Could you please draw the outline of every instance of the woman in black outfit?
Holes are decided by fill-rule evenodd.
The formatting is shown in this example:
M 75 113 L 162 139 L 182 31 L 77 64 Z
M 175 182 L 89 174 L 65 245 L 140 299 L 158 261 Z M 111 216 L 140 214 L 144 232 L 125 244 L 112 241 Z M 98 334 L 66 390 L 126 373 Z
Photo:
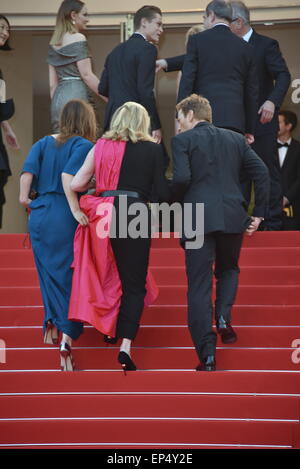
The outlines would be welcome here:
M 14 114 L 14 105 L 12 99 L 6 100 L 6 88 L 1 69 L 0 71 L 0 229 L 2 226 L 2 208 L 5 202 L 4 187 L 6 185 L 8 178 L 11 174 L 9 163 L 8 155 L 2 139 L 2 131 L 8 145 L 13 149 L 19 149 L 17 139 L 8 121 Z M 0 14 L 0 50 L 5 51 L 11 50 L 8 40 L 10 35 L 10 25 L 8 19 L 4 16 Z
M 146 282 L 149 260 L 149 254 L 151 242 L 150 210 L 147 203 L 153 190 L 157 194 L 159 201 L 167 201 L 171 198 L 167 181 L 164 174 L 164 160 L 161 146 L 155 143 L 149 133 L 150 119 L 145 109 L 139 104 L 130 101 L 119 108 L 114 114 L 109 131 L 105 133 L 88 155 L 84 164 L 72 181 L 71 189 L 81 192 L 86 189 L 88 182 L 95 172 L 96 182 L 96 194 L 99 200 L 103 197 L 114 197 L 113 202 L 116 215 L 116 225 L 115 236 L 112 237 L 112 226 L 110 226 L 110 241 L 118 271 L 122 289 L 120 293 L 121 299 L 115 332 L 116 338 L 123 338 L 118 359 L 124 369 L 135 371 L 136 367 L 130 356 L 131 341 L 135 338 L 138 331 L 146 294 Z M 144 230 L 142 235 L 138 237 L 130 232 L 124 237 L 136 215 L 128 215 L 128 211 L 138 202 L 145 213 L 143 221 L 139 227 L 140 231 Z M 107 334 L 97 320 L 97 325 L 87 313 L 87 308 L 81 302 L 77 312 L 76 319 L 88 322 L 101 331 Z M 100 179 L 105 171 L 111 172 L 117 161 L 120 165 L 114 185 L 110 184 L 105 187 Z M 74 309 L 78 303 L 78 296 L 86 294 L 84 283 L 84 274 L 76 286 L 80 285 L 81 291 L 72 291 Z M 111 160 L 111 155 L 115 152 L 116 145 L 120 150 L 120 144 L 125 146 L 118 157 Z M 94 213 L 84 211 L 90 220 L 90 230 Z M 127 204 L 126 214 L 122 209 L 125 198 Z M 74 318 L 74 312 L 70 307 L 69 318 Z M 99 285 L 94 285 L 94 290 L 99 288 Z

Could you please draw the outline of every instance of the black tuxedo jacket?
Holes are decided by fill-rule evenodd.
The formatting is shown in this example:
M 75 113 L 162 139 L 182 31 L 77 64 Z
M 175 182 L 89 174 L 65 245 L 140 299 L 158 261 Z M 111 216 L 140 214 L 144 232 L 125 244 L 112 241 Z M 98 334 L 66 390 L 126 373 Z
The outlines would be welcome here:
M 184 62 L 179 90 L 178 102 L 194 92 L 202 95 L 209 100 L 213 111 L 213 122 L 216 126 L 236 129 L 242 132 L 254 134 L 258 104 L 258 84 L 252 49 L 246 42 L 233 34 L 226 25 L 219 25 L 191 36 L 188 41 L 187 50 Z
M 277 132 L 278 128 L 278 111 L 283 101 L 290 84 L 291 78 L 287 65 L 282 55 L 277 41 L 273 39 L 257 33 L 254 30 L 249 41 L 253 48 L 259 83 L 259 97 L 258 101 L 259 107 L 267 100 L 271 101 L 275 104 L 277 112 L 276 111 L 271 122 L 267 124 L 260 124 L 260 116 L 257 116 L 257 119 L 255 135 Z
M 195 203 L 204 203 L 204 232 L 209 233 L 217 231 L 228 233 L 242 233 L 249 226 L 250 218 L 247 213 L 247 209 L 240 185 L 240 174 L 242 170 L 246 171 L 254 182 L 256 198 L 253 216 L 264 217 L 266 208 L 269 190 L 269 177 L 267 168 L 262 161 L 246 142 L 244 137 L 238 133 L 229 130 L 218 128 L 206 122 L 201 122 L 191 130 L 179 134 L 172 139 L 173 166 L 173 191 L 174 199 L 188 203 L 192 203 L 195 209 Z M 193 229 L 195 229 L 195 222 L 193 218 Z
M 104 70 L 101 77 L 98 89 L 99 93 L 109 98 L 106 108 L 104 128 L 109 128 L 110 121 L 115 110 L 127 101 L 133 101 L 139 103 L 145 107 L 150 116 L 152 131 L 161 128 L 160 120 L 157 112 L 154 93 L 155 69 L 155 64 L 157 56 L 157 50 L 155 46 L 147 41 L 139 34 L 133 34 L 128 40 L 120 44 L 107 56 Z
M 294 139 L 293 138 L 289 147 L 282 167 L 281 168 L 281 174 L 283 191 L 283 195 L 287 197 L 293 207 L 295 212 L 295 216 L 300 220 L 300 142 Z

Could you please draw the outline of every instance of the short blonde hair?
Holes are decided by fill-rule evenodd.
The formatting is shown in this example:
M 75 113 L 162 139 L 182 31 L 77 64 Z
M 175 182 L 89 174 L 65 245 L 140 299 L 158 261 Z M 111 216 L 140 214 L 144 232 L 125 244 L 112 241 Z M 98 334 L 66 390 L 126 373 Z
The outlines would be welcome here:
M 58 46 L 62 44 L 62 40 L 65 33 L 69 33 L 73 34 L 78 32 L 72 22 L 71 14 L 73 11 L 78 14 L 82 10 L 85 5 L 85 3 L 80 0 L 64 0 L 61 4 L 57 14 L 56 21 L 56 26 L 50 41 L 50 45 Z
M 85 101 L 77 99 L 68 101 L 63 108 L 60 116 L 59 133 L 56 141 L 60 144 L 65 143 L 70 138 L 74 136 L 80 136 L 95 143 L 97 136 L 97 126 L 95 114 L 93 107 Z
M 114 113 L 111 121 L 110 128 L 103 136 L 105 139 L 129 141 L 135 143 L 140 140 L 153 141 L 155 140 L 150 136 L 150 118 L 145 108 L 141 105 L 135 102 L 127 102 L 120 107 Z
M 195 119 L 200 120 L 204 120 L 212 123 L 212 110 L 209 101 L 201 95 L 193 94 L 179 102 L 176 107 L 177 112 L 182 111 L 185 117 L 191 109 L 194 113 Z

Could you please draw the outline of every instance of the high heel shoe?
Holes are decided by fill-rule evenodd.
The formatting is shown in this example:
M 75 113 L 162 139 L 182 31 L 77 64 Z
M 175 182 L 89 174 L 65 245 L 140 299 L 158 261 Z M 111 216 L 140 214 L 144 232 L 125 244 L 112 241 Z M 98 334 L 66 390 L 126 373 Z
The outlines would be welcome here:
M 71 352 L 71 348 L 69 344 L 65 342 L 61 342 L 60 348 L 61 364 L 61 370 L 64 371 L 74 371 L 75 365 L 75 363 Z
M 106 335 L 104 335 L 103 339 L 105 343 L 113 344 L 117 343 L 118 339 L 117 337 L 113 337 Z
M 130 357 L 126 352 L 122 351 L 120 351 L 118 357 L 118 361 L 121 365 L 126 376 L 126 371 L 134 371 L 136 370 L 136 366 L 134 362 L 132 361 Z
M 51 321 L 47 321 L 46 325 L 46 329 L 44 335 L 44 343 L 47 344 L 53 345 L 57 345 L 59 341 L 58 333 L 58 329 L 56 327 Z M 56 331 L 56 335 L 55 333 Z

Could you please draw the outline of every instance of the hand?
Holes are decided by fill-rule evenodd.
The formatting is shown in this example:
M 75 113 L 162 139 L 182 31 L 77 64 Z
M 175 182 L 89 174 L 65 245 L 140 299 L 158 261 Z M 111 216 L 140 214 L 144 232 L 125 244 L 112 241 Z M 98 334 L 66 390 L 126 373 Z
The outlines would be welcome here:
M 162 133 L 161 129 L 156 129 L 158 130 L 153 130 L 152 132 L 152 136 L 155 140 L 156 143 L 159 144 L 161 143 L 162 137 Z
M 18 143 L 17 138 L 10 126 L 8 123 L 7 125 L 2 127 L 4 131 L 5 140 L 10 147 L 15 150 L 19 150 L 20 148 L 19 144 Z
M 261 115 L 260 122 L 263 124 L 269 123 L 273 118 L 275 110 L 275 106 L 274 103 L 268 100 L 260 107 L 259 112 L 257 113 Z
M 77 220 L 80 225 L 84 226 L 88 225 L 89 220 L 88 218 L 82 211 L 78 210 L 73 213 L 74 218 Z
M 253 234 L 258 228 L 262 220 L 262 218 L 258 217 L 253 217 L 252 215 L 251 220 L 251 222 L 247 229 L 246 228 L 246 233 L 250 236 L 254 235 Z
M 251 134 L 247 134 L 246 132 L 245 136 L 247 144 L 250 145 L 254 143 L 255 139 L 253 135 Z
M 157 73 L 162 70 L 167 70 L 168 67 L 167 62 L 165 59 L 158 59 L 160 60 L 156 60 L 156 68 L 155 72 Z
M 290 202 L 284 195 L 283 200 L 283 208 L 288 205 L 290 204 Z
M 21 199 L 20 197 L 19 201 L 21 205 L 27 209 L 32 201 L 33 200 L 28 197 L 24 198 L 23 200 L 23 198 Z
M 90 180 L 88 184 L 88 190 L 93 189 L 97 188 L 96 187 L 96 179 L 94 175 Z

